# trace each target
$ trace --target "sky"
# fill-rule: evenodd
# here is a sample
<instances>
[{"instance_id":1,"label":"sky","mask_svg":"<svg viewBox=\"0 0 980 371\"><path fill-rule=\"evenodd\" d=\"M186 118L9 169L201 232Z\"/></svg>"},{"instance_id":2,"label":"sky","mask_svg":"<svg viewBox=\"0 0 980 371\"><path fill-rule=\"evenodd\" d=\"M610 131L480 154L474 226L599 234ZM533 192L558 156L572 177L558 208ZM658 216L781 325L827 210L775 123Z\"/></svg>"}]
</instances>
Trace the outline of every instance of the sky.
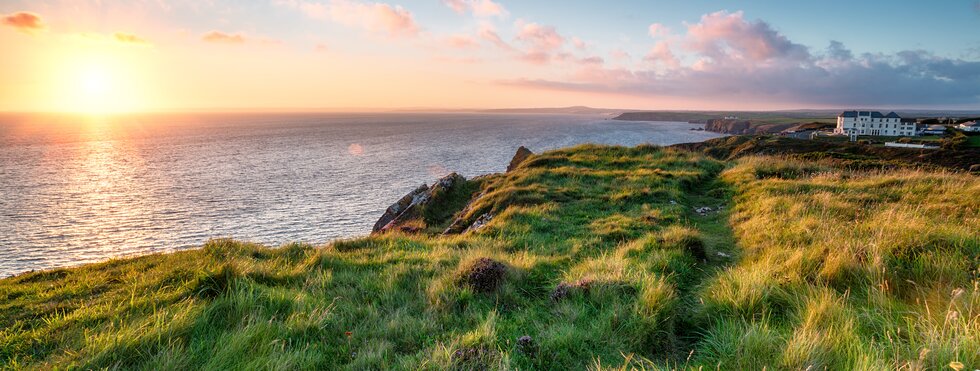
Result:
<instances>
[{"instance_id":1,"label":"sky","mask_svg":"<svg viewBox=\"0 0 980 371\"><path fill-rule=\"evenodd\" d=\"M585 106L634 109L749 110L824 108L878 108L980 109L980 0L916 1L677 1L337 0L125 0L0 1L0 111L62 111L103 112L213 110L343 110L406 108L496 108Z\"/></svg>"}]
</instances>

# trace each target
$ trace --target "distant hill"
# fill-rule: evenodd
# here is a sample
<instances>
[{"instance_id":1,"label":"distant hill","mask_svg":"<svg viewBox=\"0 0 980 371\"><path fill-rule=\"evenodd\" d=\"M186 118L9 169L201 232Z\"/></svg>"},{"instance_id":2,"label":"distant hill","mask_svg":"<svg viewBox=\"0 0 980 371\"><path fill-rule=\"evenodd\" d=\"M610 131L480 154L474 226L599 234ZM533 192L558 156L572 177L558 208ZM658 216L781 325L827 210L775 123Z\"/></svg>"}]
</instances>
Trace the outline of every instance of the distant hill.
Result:
<instances>
[{"instance_id":1,"label":"distant hill","mask_svg":"<svg viewBox=\"0 0 980 371\"><path fill-rule=\"evenodd\" d=\"M623 112L623 109L594 108L585 106L572 106L568 107L548 108L514 108L494 109L478 110L478 112L493 113L529 113L552 114L619 114Z\"/></svg>"}]
</instances>

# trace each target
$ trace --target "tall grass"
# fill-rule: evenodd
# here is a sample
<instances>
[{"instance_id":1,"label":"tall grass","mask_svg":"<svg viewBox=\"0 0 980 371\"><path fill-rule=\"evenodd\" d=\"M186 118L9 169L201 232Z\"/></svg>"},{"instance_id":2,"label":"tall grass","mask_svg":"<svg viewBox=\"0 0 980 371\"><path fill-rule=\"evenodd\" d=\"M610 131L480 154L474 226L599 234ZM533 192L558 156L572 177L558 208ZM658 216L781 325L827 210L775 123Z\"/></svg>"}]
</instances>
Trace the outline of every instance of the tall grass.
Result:
<instances>
[{"instance_id":1,"label":"tall grass","mask_svg":"<svg viewBox=\"0 0 980 371\"><path fill-rule=\"evenodd\" d=\"M744 159L721 176L738 190L731 225L745 257L739 263L714 277L702 290L705 305L699 315L711 325L700 347L703 362L711 364L821 369L939 369L951 363L980 366L980 292L977 287L980 250L980 183L970 175L935 172L898 171L884 172L853 172L791 160L760 157ZM764 333L766 347L748 349L757 333Z\"/></svg>"},{"instance_id":2,"label":"tall grass","mask_svg":"<svg viewBox=\"0 0 980 371\"><path fill-rule=\"evenodd\" d=\"M978 289L978 182L967 175L929 172L852 172L818 164L768 157L748 158L729 165L692 153L652 146L635 147L581 146L535 155L514 171L482 179L478 197L457 216L473 220L487 213L495 215L483 229L460 235L442 236L391 234L339 241L325 246L294 244L271 248L230 240L213 240L200 249L27 274L0 280L0 368L219 369L659 369L681 368L918 369L978 365L980 300ZM474 277L473 269L481 264L503 271ZM702 215L693 210L701 205L719 209ZM444 220L448 210L426 210Z\"/></svg>"}]
</instances>

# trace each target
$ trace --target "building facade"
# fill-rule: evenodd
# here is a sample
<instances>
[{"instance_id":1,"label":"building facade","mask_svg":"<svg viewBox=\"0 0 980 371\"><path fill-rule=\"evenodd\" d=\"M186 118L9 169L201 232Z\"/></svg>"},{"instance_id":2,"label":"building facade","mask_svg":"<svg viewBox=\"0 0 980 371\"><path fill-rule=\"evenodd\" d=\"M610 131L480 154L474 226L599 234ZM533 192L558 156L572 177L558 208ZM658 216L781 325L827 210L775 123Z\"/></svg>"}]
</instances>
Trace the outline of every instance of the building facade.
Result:
<instances>
[{"instance_id":1,"label":"building facade","mask_svg":"<svg viewBox=\"0 0 980 371\"><path fill-rule=\"evenodd\" d=\"M972 121L968 122L962 123L957 126L957 128L963 131L970 132L980 132L980 122L976 121Z\"/></svg>"},{"instance_id":2,"label":"building facade","mask_svg":"<svg viewBox=\"0 0 980 371\"><path fill-rule=\"evenodd\" d=\"M907 122L903 122L902 118L894 112L884 115L876 111L846 111L837 116L837 126L834 131L836 134L847 135L893 136L916 136L916 127L915 123Z\"/></svg>"}]
</instances>

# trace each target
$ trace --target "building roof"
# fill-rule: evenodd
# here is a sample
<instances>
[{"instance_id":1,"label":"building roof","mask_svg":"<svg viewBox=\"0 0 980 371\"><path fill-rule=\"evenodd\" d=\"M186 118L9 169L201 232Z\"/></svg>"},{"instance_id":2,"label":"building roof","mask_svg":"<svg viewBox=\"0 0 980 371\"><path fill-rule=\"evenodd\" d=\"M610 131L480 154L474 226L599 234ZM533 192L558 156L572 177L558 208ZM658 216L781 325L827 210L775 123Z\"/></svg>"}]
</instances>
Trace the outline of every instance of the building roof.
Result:
<instances>
[{"instance_id":1,"label":"building roof","mask_svg":"<svg viewBox=\"0 0 980 371\"><path fill-rule=\"evenodd\" d=\"M933 125L929 125L926 129L926 130L933 131L945 131L946 129L947 128L943 125L940 125L937 124Z\"/></svg>"},{"instance_id":2,"label":"building roof","mask_svg":"<svg viewBox=\"0 0 980 371\"><path fill-rule=\"evenodd\" d=\"M979 125L977 121L968 121L970 122L965 122L960 124L961 126L968 127L975 127Z\"/></svg>"},{"instance_id":3,"label":"building roof","mask_svg":"<svg viewBox=\"0 0 980 371\"><path fill-rule=\"evenodd\" d=\"M882 118L899 118L901 117L894 112L890 112L888 115L884 115L877 111L845 111L838 115L838 117L842 117L855 118L861 116L861 117Z\"/></svg>"}]
</instances>

